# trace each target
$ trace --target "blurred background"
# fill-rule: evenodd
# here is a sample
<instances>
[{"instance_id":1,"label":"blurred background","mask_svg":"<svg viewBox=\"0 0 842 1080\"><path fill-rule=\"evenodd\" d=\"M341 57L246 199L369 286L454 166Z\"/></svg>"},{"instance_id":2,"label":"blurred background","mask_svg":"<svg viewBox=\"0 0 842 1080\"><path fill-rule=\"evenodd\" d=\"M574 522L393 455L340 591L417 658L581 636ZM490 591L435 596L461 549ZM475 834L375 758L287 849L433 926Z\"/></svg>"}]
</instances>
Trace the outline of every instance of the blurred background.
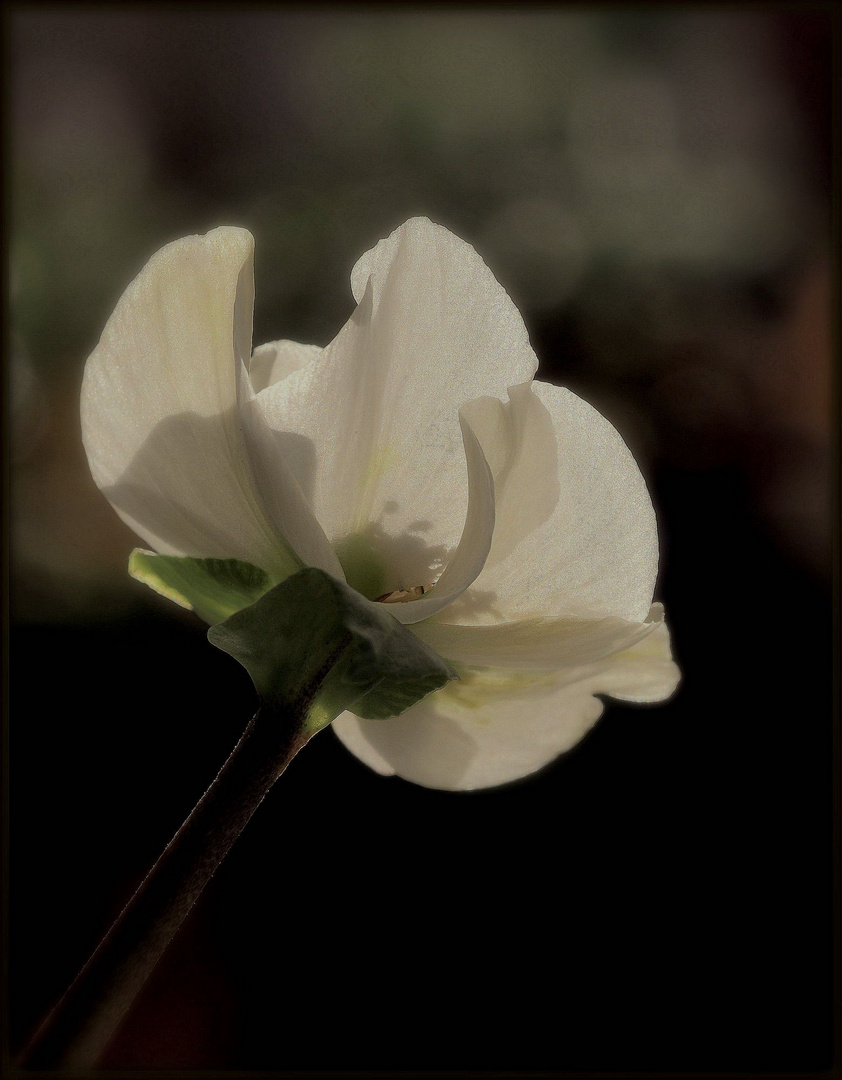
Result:
<instances>
[{"instance_id":1,"label":"blurred background","mask_svg":"<svg viewBox=\"0 0 842 1080\"><path fill-rule=\"evenodd\" d=\"M234 745L255 704L247 675L205 641L203 624L128 579L125 561L136 542L92 484L81 447L77 400L83 365L124 287L164 242L222 224L247 226L256 237L255 344L283 337L326 345L352 312L348 273L357 257L411 215L425 214L476 246L522 312L545 379L568 386L606 414L633 449L654 495L663 540L658 597L665 601L685 682L669 704L651 710L613 705L583 744L534 779L503 790L462 796L430 792L370 774L326 731L295 762L217 875L108 1053L108 1067L267 1070L515 1070L818 1071L832 1062L831 835L831 50L838 27L826 9L419 9L18 9L10 13L10 351L6 375L11 483L11 1032L17 1046L73 976Z\"/></svg>"}]
</instances>

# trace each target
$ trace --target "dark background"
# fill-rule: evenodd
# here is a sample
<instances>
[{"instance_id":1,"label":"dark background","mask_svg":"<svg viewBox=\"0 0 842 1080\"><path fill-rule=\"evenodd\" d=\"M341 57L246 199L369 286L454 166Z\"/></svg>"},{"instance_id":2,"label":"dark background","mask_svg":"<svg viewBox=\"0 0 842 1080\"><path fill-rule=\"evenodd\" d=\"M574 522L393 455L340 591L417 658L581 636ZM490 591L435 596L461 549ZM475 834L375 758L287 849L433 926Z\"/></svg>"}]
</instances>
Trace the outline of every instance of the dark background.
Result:
<instances>
[{"instance_id":1,"label":"dark background","mask_svg":"<svg viewBox=\"0 0 842 1080\"><path fill-rule=\"evenodd\" d=\"M327 344L352 310L347 276L357 256L412 214L425 213L476 246L521 308L545 378L569 386L607 414L633 448L653 492L663 540L658 597L665 602L684 683L670 703L649 709L611 704L591 735L537 778L496 791L448 795L373 775L325 731L296 759L206 891L103 1062L111 1068L282 1070L582 1070L814 1072L833 1062L831 651L831 43L839 28L820 10L693 9L364 10L13 9L8 22L11 69L11 357L8 369L11 485L10 854L10 1021L15 1048L59 995L221 765L255 706L246 673L205 641L203 624L129 580L124 565L135 540L92 485L79 441L78 392L83 364L124 286L163 242L222 224L246 225L257 237L255 343L282 337Z\"/></svg>"}]
</instances>

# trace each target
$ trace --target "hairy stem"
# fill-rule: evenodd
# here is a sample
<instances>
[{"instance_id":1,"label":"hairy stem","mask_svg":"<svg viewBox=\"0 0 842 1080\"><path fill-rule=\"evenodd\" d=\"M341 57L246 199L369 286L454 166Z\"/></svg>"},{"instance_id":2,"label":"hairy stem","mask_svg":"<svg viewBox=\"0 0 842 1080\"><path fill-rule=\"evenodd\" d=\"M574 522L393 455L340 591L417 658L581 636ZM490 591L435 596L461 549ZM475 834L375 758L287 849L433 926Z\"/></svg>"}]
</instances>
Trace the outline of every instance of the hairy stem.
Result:
<instances>
[{"instance_id":1,"label":"hairy stem","mask_svg":"<svg viewBox=\"0 0 842 1080\"><path fill-rule=\"evenodd\" d=\"M264 705L255 715L215 780L185 821L73 983L39 1029L18 1064L28 1068L90 1069L94 1066L183 920L269 790L313 732L305 727L306 710L303 703L298 709L287 711Z\"/></svg>"}]
</instances>

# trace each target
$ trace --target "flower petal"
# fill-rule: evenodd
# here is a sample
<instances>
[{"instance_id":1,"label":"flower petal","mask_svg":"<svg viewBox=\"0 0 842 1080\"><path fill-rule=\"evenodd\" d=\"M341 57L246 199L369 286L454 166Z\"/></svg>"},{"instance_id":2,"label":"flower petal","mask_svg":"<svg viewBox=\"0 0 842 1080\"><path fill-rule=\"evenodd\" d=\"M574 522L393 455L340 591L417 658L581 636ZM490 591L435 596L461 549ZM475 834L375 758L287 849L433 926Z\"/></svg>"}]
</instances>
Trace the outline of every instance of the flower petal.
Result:
<instances>
[{"instance_id":1,"label":"flower petal","mask_svg":"<svg viewBox=\"0 0 842 1080\"><path fill-rule=\"evenodd\" d=\"M249 455L256 487L268 514L279 534L285 538L295 553L306 565L320 568L344 582L345 575L334 550L314 514L290 466L290 437L272 432L257 399L244 364L240 364L239 406L243 437Z\"/></svg>"},{"instance_id":2,"label":"flower petal","mask_svg":"<svg viewBox=\"0 0 842 1080\"><path fill-rule=\"evenodd\" d=\"M488 562L492 566L507 557L523 539L549 519L558 504L559 495L557 442L552 417L533 389L532 381L508 388L509 401L505 403L494 397L482 397L463 407L488 458L494 477L496 512L495 534Z\"/></svg>"},{"instance_id":3,"label":"flower petal","mask_svg":"<svg viewBox=\"0 0 842 1080\"><path fill-rule=\"evenodd\" d=\"M566 389L535 381L531 390L553 422L556 462L549 461L546 437L532 439L535 447L540 449L532 462L524 455L507 475L496 475L496 496L504 522L511 520L507 507L517 505L511 486L529 488L528 470L558 478L558 500L549 517L523 536L500 558L494 548L483 572L469 590L441 616L445 621L457 623L510 621L539 617L620 618L634 623L645 620L651 603L658 566L658 538L654 510L642 474L617 430L591 406ZM478 424L477 433L493 469L496 458L488 445L491 426ZM525 426L544 422L534 409Z\"/></svg>"},{"instance_id":4,"label":"flower petal","mask_svg":"<svg viewBox=\"0 0 842 1080\"><path fill-rule=\"evenodd\" d=\"M460 542L438 580L426 595L412 602L394 604L391 608L394 618L405 624L413 624L428 618L447 606L470 586L482 570L491 547L495 526L494 484L490 468L478 440L466 418L460 415L467 466L469 496L466 518Z\"/></svg>"},{"instance_id":5,"label":"flower petal","mask_svg":"<svg viewBox=\"0 0 842 1080\"><path fill-rule=\"evenodd\" d=\"M616 699L645 704L660 702L670 697L677 688L681 677L679 668L673 660L669 633L666 623L660 623L654 632L636 645L612 658L612 662L601 681L604 688L596 692L607 694Z\"/></svg>"},{"instance_id":6,"label":"flower petal","mask_svg":"<svg viewBox=\"0 0 842 1080\"><path fill-rule=\"evenodd\" d=\"M188 237L163 247L126 289L85 367L81 404L83 439L94 480L126 523L161 554L242 559L258 566L280 579L301 565L272 525L256 491L241 434L237 406L237 364L250 353L253 292L253 238L245 229L219 228L203 236Z\"/></svg>"},{"instance_id":7,"label":"flower petal","mask_svg":"<svg viewBox=\"0 0 842 1080\"><path fill-rule=\"evenodd\" d=\"M394 772L408 780L429 787L448 790L465 790L489 787L515 780L533 773L576 744L601 715L604 705L594 694L607 694L635 701L660 701L671 694L678 683L678 670L671 658L668 632L663 622L641 642L601 662L573 667L557 673L492 669L467 669L461 683L451 683L397 717L384 722L363 720L345 712L333 722L335 732L348 749L380 773Z\"/></svg>"},{"instance_id":8,"label":"flower petal","mask_svg":"<svg viewBox=\"0 0 842 1080\"><path fill-rule=\"evenodd\" d=\"M252 354L248 367L248 371L252 387L256 394L305 366L322 352L322 348L318 346L302 344L284 339L257 347Z\"/></svg>"},{"instance_id":9,"label":"flower petal","mask_svg":"<svg viewBox=\"0 0 842 1080\"><path fill-rule=\"evenodd\" d=\"M299 454L299 482L333 544L366 546L380 563L383 591L428 584L440 573L448 552L456 547L465 520L467 499L458 411L463 404L482 395L503 396L508 386L529 380L537 367L520 314L472 247L425 219L412 219L360 259L351 275L358 308L335 340L314 360L258 395L271 428L303 439L308 452Z\"/></svg>"},{"instance_id":10,"label":"flower petal","mask_svg":"<svg viewBox=\"0 0 842 1080\"><path fill-rule=\"evenodd\" d=\"M566 666L592 663L629 648L655 631L663 621L663 606L657 603L652 608L646 621L640 624L609 617L600 619L568 618L539 618L492 625L461 625L430 619L413 627L413 632L442 656L456 663L464 665L554 671Z\"/></svg>"}]
</instances>

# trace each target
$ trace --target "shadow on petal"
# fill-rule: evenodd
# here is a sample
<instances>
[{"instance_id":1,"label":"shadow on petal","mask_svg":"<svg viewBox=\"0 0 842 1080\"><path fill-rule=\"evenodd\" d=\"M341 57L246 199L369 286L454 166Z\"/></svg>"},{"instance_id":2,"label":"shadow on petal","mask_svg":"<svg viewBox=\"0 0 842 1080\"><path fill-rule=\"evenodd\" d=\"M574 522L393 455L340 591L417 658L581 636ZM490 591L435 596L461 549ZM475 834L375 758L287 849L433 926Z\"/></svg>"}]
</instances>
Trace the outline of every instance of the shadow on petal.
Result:
<instances>
[{"instance_id":1,"label":"shadow on petal","mask_svg":"<svg viewBox=\"0 0 842 1080\"><path fill-rule=\"evenodd\" d=\"M270 572L290 572L297 564L267 519L255 491L239 432L236 408L231 408L221 415L205 417L190 411L171 416L157 424L118 481L101 489L120 516L155 550L165 554L244 559Z\"/></svg>"},{"instance_id":2,"label":"shadow on petal","mask_svg":"<svg viewBox=\"0 0 842 1080\"><path fill-rule=\"evenodd\" d=\"M296 479L309 505L312 505L315 483L317 460L316 448L312 440L305 436L294 432L282 431L273 431L272 436L279 453Z\"/></svg>"},{"instance_id":3,"label":"shadow on petal","mask_svg":"<svg viewBox=\"0 0 842 1080\"><path fill-rule=\"evenodd\" d=\"M415 533L396 535L389 534L380 524L370 524L365 529L350 535L336 544L336 550L349 584L371 599L388 592L422 586L428 590L441 574L448 557L448 549L443 545L431 545Z\"/></svg>"}]
</instances>

